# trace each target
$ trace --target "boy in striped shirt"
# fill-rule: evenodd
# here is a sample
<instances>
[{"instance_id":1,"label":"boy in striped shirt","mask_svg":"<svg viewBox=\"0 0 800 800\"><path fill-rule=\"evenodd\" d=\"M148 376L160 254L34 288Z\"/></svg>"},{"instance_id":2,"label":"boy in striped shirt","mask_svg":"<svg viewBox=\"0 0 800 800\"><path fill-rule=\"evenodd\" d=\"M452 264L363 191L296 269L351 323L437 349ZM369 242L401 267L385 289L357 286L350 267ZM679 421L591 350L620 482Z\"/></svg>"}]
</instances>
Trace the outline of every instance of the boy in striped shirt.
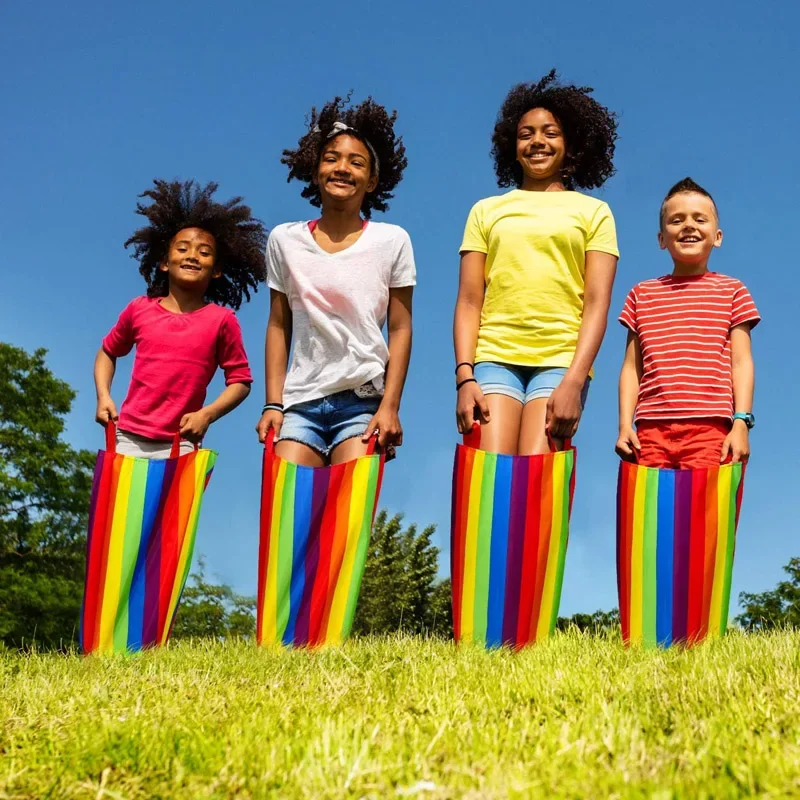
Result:
<instances>
[{"instance_id":1,"label":"boy in striped shirt","mask_svg":"<svg viewBox=\"0 0 800 800\"><path fill-rule=\"evenodd\" d=\"M749 291L739 280L707 270L711 251L722 244L717 208L710 194L688 177L671 188L661 206L659 244L671 254L674 268L672 274L637 284L629 293L619 320L628 330L626 352L619 383L619 436L615 450L624 459L634 459L646 466L676 469L710 467L730 460L737 462L749 456L749 431L755 423L752 413L754 374L750 331L761 320Z\"/></svg>"}]
</instances>

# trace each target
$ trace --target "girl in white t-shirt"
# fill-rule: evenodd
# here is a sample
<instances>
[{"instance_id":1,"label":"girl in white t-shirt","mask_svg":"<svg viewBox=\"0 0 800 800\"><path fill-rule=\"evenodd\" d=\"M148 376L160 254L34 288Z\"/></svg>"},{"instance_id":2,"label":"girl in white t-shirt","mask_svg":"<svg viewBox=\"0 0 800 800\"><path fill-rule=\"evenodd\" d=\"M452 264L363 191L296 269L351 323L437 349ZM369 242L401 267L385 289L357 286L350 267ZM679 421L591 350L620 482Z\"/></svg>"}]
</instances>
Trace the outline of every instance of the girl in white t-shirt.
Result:
<instances>
[{"instance_id":1,"label":"girl in white t-shirt","mask_svg":"<svg viewBox=\"0 0 800 800\"><path fill-rule=\"evenodd\" d=\"M396 112L390 114L370 98L355 107L338 96L318 112L312 109L308 131L300 138L296 149L284 151L282 160L289 168L289 177L306 183L301 195L323 210L318 220L280 224L270 234L267 246L268 283L271 291L271 306L266 338L266 402L256 430L262 443L271 427L275 430L279 457L309 467L340 463L365 455L370 437L377 433L380 446L390 448L403 444L399 408L410 356L412 332L412 296L416 269L409 235L399 226L369 221L373 210L385 211L407 163L404 145L394 131ZM381 332L387 322L388 345Z\"/></svg>"}]
</instances>

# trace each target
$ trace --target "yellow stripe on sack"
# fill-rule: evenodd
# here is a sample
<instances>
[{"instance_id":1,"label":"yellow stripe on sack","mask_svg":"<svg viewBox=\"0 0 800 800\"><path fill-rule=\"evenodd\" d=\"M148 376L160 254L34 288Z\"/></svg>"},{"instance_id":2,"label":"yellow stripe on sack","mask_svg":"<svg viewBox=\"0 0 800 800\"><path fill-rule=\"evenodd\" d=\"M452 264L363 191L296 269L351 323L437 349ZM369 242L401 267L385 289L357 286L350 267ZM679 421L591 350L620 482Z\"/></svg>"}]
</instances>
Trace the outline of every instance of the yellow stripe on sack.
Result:
<instances>
[{"instance_id":1,"label":"yellow stripe on sack","mask_svg":"<svg viewBox=\"0 0 800 800\"><path fill-rule=\"evenodd\" d=\"M472 641L474 634L474 612L478 538L479 526L481 489L483 480L485 453L477 449L474 454L468 498L469 506L468 510L464 562L463 591L461 615L461 641Z\"/></svg>"},{"instance_id":2,"label":"yellow stripe on sack","mask_svg":"<svg viewBox=\"0 0 800 800\"><path fill-rule=\"evenodd\" d=\"M718 472L717 497L717 542L707 634L708 638L717 638L721 635L722 619L723 594L725 590L725 576L728 538L731 534L731 521L730 517L732 468L723 465Z\"/></svg>"},{"instance_id":3,"label":"yellow stripe on sack","mask_svg":"<svg viewBox=\"0 0 800 800\"><path fill-rule=\"evenodd\" d=\"M353 470L351 496L349 510L347 534L345 549L328 620L326 643L332 645L341 644L344 620L351 584L357 550L363 525L370 471L371 459L362 457L358 459Z\"/></svg>"},{"instance_id":4,"label":"yellow stripe on sack","mask_svg":"<svg viewBox=\"0 0 800 800\"><path fill-rule=\"evenodd\" d=\"M113 515L102 603L99 646L100 651L112 651L114 644L114 632L119 606L125 532L127 527L128 503L135 459L126 457L121 465Z\"/></svg>"},{"instance_id":5,"label":"yellow stripe on sack","mask_svg":"<svg viewBox=\"0 0 800 800\"><path fill-rule=\"evenodd\" d=\"M551 631L552 616L554 601L555 586L559 563L564 507L563 509L564 489L564 470L566 454L561 451L553 455L552 478L552 498L551 503L552 513L550 523L550 536L546 569L536 635L537 642L548 636Z\"/></svg>"},{"instance_id":6,"label":"yellow stripe on sack","mask_svg":"<svg viewBox=\"0 0 800 800\"><path fill-rule=\"evenodd\" d=\"M641 643L643 639L643 554L645 521L646 489L648 468L640 467L636 469L636 481L634 497L634 507L631 543L631 564L630 643Z\"/></svg>"},{"instance_id":7,"label":"yellow stripe on sack","mask_svg":"<svg viewBox=\"0 0 800 800\"><path fill-rule=\"evenodd\" d=\"M262 640L264 644L277 644L277 595L278 573L278 556L280 533L280 522L282 515L282 503L286 471L286 461L280 460L278 471L273 490L273 500L266 585L264 607L263 635Z\"/></svg>"}]
</instances>

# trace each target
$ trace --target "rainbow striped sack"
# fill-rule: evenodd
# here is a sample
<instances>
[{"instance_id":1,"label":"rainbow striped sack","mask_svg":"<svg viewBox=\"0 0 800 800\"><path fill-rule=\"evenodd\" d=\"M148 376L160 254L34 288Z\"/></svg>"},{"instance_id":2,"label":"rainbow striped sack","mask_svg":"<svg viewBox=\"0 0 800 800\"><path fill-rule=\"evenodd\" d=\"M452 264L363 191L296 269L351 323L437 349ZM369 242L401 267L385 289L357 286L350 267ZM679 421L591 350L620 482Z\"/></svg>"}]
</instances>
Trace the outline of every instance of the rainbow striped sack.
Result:
<instances>
[{"instance_id":1,"label":"rainbow striped sack","mask_svg":"<svg viewBox=\"0 0 800 800\"><path fill-rule=\"evenodd\" d=\"M564 451L532 456L508 456L479 450L480 430L477 425L457 448L454 466L452 504L451 567L454 632L456 641L473 641L492 648L507 645L518 648L546 637L554 631L558 616L575 479L576 450L568 440Z\"/></svg>"},{"instance_id":2,"label":"rainbow striped sack","mask_svg":"<svg viewBox=\"0 0 800 800\"><path fill-rule=\"evenodd\" d=\"M353 622L383 475L384 455L374 453L375 442L371 442L367 455L339 465L317 468L296 465L278 457L274 449L274 433L271 429L266 442L263 461L257 612L257 642L262 645L322 646L339 644L348 636Z\"/></svg>"},{"instance_id":3,"label":"rainbow striped sack","mask_svg":"<svg viewBox=\"0 0 800 800\"><path fill-rule=\"evenodd\" d=\"M744 484L744 466L740 463L695 470L676 470L651 468L628 462L620 462L617 504L617 568L619 605L623 640L627 644L642 644L649 647L682 642L693 644L705 638L722 636L727 628L735 539Z\"/></svg>"},{"instance_id":4,"label":"rainbow striped sack","mask_svg":"<svg viewBox=\"0 0 800 800\"><path fill-rule=\"evenodd\" d=\"M147 459L116 454L116 428L112 422L106 426L106 450L98 453L94 476L89 517L86 576L79 638L84 653L137 651L147 647L166 644L189 571L203 495L215 463L216 453L205 448L179 457L180 438L176 434L170 459Z\"/></svg>"}]
</instances>

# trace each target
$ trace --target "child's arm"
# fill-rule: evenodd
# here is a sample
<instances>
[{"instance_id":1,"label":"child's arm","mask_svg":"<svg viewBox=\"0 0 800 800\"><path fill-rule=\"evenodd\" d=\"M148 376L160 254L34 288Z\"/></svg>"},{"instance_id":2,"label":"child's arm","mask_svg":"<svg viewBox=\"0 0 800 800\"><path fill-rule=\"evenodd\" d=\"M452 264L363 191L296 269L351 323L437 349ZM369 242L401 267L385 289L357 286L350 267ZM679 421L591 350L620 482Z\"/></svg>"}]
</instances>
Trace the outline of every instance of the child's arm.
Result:
<instances>
[{"instance_id":1,"label":"child's arm","mask_svg":"<svg viewBox=\"0 0 800 800\"><path fill-rule=\"evenodd\" d=\"M485 291L485 252L466 251L461 257L459 287L454 316L453 335L456 364L464 364L456 370L456 383L458 384L473 377L473 371L469 365L474 363ZM490 411L484 395L477 383L471 381L464 384L457 392L457 423L459 432L463 434L471 430L476 417L481 424L490 422Z\"/></svg>"},{"instance_id":2,"label":"child's arm","mask_svg":"<svg viewBox=\"0 0 800 800\"><path fill-rule=\"evenodd\" d=\"M216 400L198 411L186 414L181 418L180 427L181 437L193 442L200 443L204 437L211 424L234 409L243 402L250 392L250 385L246 383L232 383L226 387Z\"/></svg>"},{"instance_id":3,"label":"child's arm","mask_svg":"<svg viewBox=\"0 0 800 800\"><path fill-rule=\"evenodd\" d=\"M605 334L613 284L618 260L617 256L599 251L587 251L585 265L584 309L575 353L572 363L558 387L552 393L547 403L546 425L555 438L569 438L575 434L582 412L581 393Z\"/></svg>"},{"instance_id":4,"label":"child's arm","mask_svg":"<svg viewBox=\"0 0 800 800\"><path fill-rule=\"evenodd\" d=\"M266 403L282 403L283 393L287 370L292 328L292 313L286 294L271 288L270 292L271 304L266 334L265 349ZM283 420L283 412L275 410L267 410L262 415L256 427L260 442L264 442L270 428L274 428L276 437L279 435Z\"/></svg>"},{"instance_id":5,"label":"child's arm","mask_svg":"<svg viewBox=\"0 0 800 800\"><path fill-rule=\"evenodd\" d=\"M363 438L365 442L378 430L378 442L381 447L389 445L402 446L403 432L399 417L399 407L409 365L412 341L412 306L413 286L390 289L387 325L389 357L386 371L384 395L377 412L370 422Z\"/></svg>"},{"instance_id":6,"label":"child's arm","mask_svg":"<svg viewBox=\"0 0 800 800\"><path fill-rule=\"evenodd\" d=\"M730 331L734 409L735 413L752 413L754 390L754 364L751 345L751 322L735 326ZM725 462L730 454L733 463L746 460L750 456L749 431L743 420L734 420L731 430L723 444L720 461Z\"/></svg>"},{"instance_id":7,"label":"child's arm","mask_svg":"<svg viewBox=\"0 0 800 800\"><path fill-rule=\"evenodd\" d=\"M615 450L622 459L630 459L634 457L634 450L640 450L640 444L633 424L640 383L643 371L641 349L639 338L634 332L629 330L627 339L625 355L619 379L619 435Z\"/></svg>"},{"instance_id":8,"label":"child's arm","mask_svg":"<svg viewBox=\"0 0 800 800\"><path fill-rule=\"evenodd\" d=\"M96 356L94 367L94 378L97 398L96 421L104 426L110 421L116 421L118 417L117 409L110 395L111 388L116 366L116 359L108 355L101 346Z\"/></svg>"}]
</instances>

